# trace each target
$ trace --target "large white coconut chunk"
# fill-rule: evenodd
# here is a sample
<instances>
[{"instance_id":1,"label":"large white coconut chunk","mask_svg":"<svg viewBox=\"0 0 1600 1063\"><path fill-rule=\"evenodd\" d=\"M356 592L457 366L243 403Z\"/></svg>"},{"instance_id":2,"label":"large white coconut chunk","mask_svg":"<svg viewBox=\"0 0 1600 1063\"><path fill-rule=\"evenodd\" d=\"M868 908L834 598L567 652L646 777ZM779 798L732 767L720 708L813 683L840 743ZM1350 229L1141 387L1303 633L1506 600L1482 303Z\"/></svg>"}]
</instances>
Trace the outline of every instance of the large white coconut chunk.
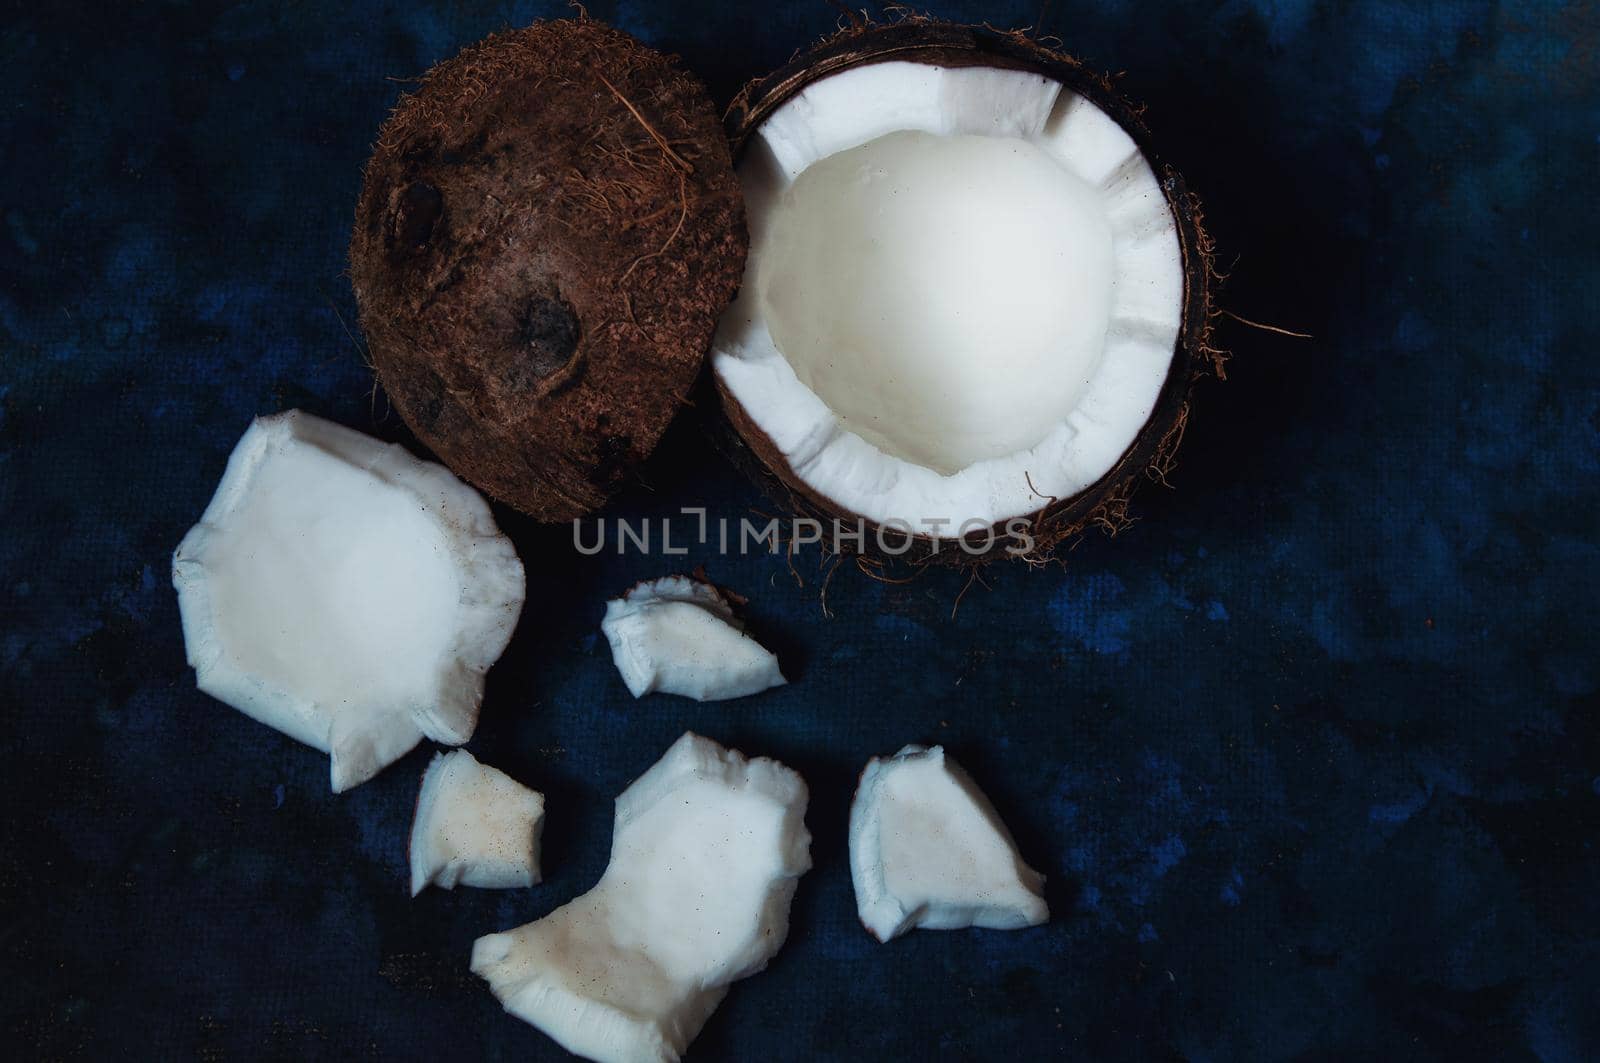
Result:
<instances>
[{"instance_id":1,"label":"large white coconut chunk","mask_svg":"<svg viewBox=\"0 0 1600 1063\"><path fill-rule=\"evenodd\" d=\"M611 647L614 662L630 692L637 698L651 692L675 694L703 701L724 700L753 694L786 683L776 657L745 632L726 597L711 584L685 576L669 576L635 585L620 598L610 601L601 627Z\"/></svg>"},{"instance_id":2,"label":"large white coconut chunk","mask_svg":"<svg viewBox=\"0 0 1600 1063\"><path fill-rule=\"evenodd\" d=\"M331 754L331 786L338 792L365 781L427 737L446 744L465 743L475 728L485 672L505 648L519 616L525 591L523 566L481 496L439 465L418 460L398 445L390 445L297 410L256 420L237 445L211 503L175 552L173 566L188 656L201 690L300 741Z\"/></svg>"},{"instance_id":3,"label":"large white coconut chunk","mask_svg":"<svg viewBox=\"0 0 1600 1063\"><path fill-rule=\"evenodd\" d=\"M864 771L851 810L849 841L852 878L862 923L879 941L887 941L913 928L948 929L971 927L1012 929L1043 924L1049 915L1042 893L1043 878L1023 862L1010 835L990 803L969 777L936 746L930 749L910 744L889 760L874 758Z\"/></svg>"},{"instance_id":4,"label":"large white coconut chunk","mask_svg":"<svg viewBox=\"0 0 1600 1063\"><path fill-rule=\"evenodd\" d=\"M500 771L477 761L468 751L458 750L435 756L422 778L409 847L413 897L430 883L450 890L457 884L481 888L511 888L531 886L540 880L539 845L544 815L544 797Z\"/></svg>"},{"instance_id":5,"label":"large white coconut chunk","mask_svg":"<svg viewBox=\"0 0 1600 1063\"><path fill-rule=\"evenodd\" d=\"M595 888L544 918L517 929L480 938L473 947L472 971L486 979L506 1010L541 1029L568 1050L590 1059L623 1063L677 1060L725 994L727 985L762 970L787 937L789 908L798 879L810 867L809 836L803 823L808 791L797 773L772 760L749 758L688 732L618 798L610 865Z\"/></svg>"},{"instance_id":6,"label":"large white coconut chunk","mask_svg":"<svg viewBox=\"0 0 1600 1063\"><path fill-rule=\"evenodd\" d=\"M1184 272L1176 219L1153 170L1128 132L1091 102L1034 73L978 67L946 68L896 60L853 67L810 84L762 122L739 164L753 235L741 294L723 317L711 359L722 386L777 449L791 473L816 495L871 520L937 537L999 524L1085 490L1109 472L1138 437L1166 382L1183 316ZM1150 349L1125 363L1118 322L1143 321ZM1126 411L1133 424L1105 416L1112 409Z\"/></svg>"}]
</instances>

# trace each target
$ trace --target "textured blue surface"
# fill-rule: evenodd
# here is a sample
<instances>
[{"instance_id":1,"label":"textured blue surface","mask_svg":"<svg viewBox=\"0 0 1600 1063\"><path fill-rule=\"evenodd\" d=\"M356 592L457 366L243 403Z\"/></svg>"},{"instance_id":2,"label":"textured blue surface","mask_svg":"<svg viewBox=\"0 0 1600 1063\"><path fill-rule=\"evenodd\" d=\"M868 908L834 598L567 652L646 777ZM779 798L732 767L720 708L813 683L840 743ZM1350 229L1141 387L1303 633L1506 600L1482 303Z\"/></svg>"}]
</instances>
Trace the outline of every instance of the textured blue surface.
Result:
<instances>
[{"instance_id":1,"label":"textured blue surface","mask_svg":"<svg viewBox=\"0 0 1600 1063\"><path fill-rule=\"evenodd\" d=\"M1129 534L1084 540L1060 571L996 570L949 615L963 579L952 572L888 587L841 568L820 611L815 549L791 573L780 558L686 557L752 599L752 620L798 681L772 695L718 707L626 696L595 633L604 598L665 565L639 556L572 560L567 532L505 520L530 563L530 609L492 681L475 751L548 795L547 883L531 891L406 894L405 833L424 750L347 796L330 795L325 760L197 693L185 664L167 562L251 415L297 405L391 439L408 438L362 369L343 257L365 148L407 79L489 31L564 10L551 5L8 4L0 44L9 89L0 121L0 692L5 813L0 861L0 1024L30 1055L554 1057L547 1040L506 1016L464 968L473 937L536 917L588 887L606 863L611 798L685 727L790 762L811 782L815 869L800 886L791 941L768 972L736 988L693 1049L693 1058L1477 1059L1600 1059L1600 707L1597 684L1600 241L1600 12L1594 4L1229 3L1055 3L1046 27L1148 104L1153 133L1207 202L1235 312L1316 334L1302 342L1226 325L1232 379L1203 389L1172 491L1148 490ZM912 740L944 742L987 788L1049 884L1053 922L1022 933L923 933L879 947L856 925L844 853L845 810L863 760ZM684 57L721 99L835 23L826 4L684 4L592 3L590 11ZM616 509L635 518L701 502L733 518L762 502L684 425ZM947 3L939 14L1009 26L1033 22L1035 4Z\"/></svg>"}]
</instances>

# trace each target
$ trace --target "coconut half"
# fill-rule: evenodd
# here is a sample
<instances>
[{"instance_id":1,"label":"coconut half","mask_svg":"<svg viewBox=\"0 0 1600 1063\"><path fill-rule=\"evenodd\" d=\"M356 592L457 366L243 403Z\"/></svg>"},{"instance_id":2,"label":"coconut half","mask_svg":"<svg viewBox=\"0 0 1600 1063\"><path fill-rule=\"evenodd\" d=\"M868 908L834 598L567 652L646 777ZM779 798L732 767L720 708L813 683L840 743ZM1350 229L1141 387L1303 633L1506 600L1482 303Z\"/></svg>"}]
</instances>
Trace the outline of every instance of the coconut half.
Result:
<instances>
[{"instance_id":1,"label":"coconut half","mask_svg":"<svg viewBox=\"0 0 1600 1063\"><path fill-rule=\"evenodd\" d=\"M608 640L616 666L631 694L637 698L652 692L675 694L701 701L725 700L754 694L786 683L775 655L746 634L727 597L712 584L680 574L642 582L609 603L601 627Z\"/></svg>"},{"instance_id":2,"label":"coconut half","mask_svg":"<svg viewBox=\"0 0 1600 1063\"><path fill-rule=\"evenodd\" d=\"M1013 929L1043 924L1049 915L1042 893L1043 877L1024 863L1006 827L982 791L939 747L907 746L890 759L873 758L864 770L851 809L849 835L850 866L860 919L869 932L884 943L914 928L947 929L971 927Z\"/></svg>"},{"instance_id":3,"label":"coconut half","mask_svg":"<svg viewBox=\"0 0 1600 1063\"><path fill-rule=\"evenodd\" d=\"M337 793L367 780L428 737L448 746L465 743L476 727L485 673L504 650L520 614L525 592L523 565L481 497L440 465L421 461L403 449L296 410L256 420L237 444L213 499L174 553L173 568L188 657L201 690L331 757L331 783Z\"/></svg>"},{"instance_id":4,"label":"coconut half","mask_svg":"<svg viewBox=\"0 0 1600 1063\"><path fill-rule=\"evenodd\" d=\"M540 881L539 846L544 817L544 797L496 769L478 762L466 749L436 755L422 777L409 845L412 896L430 884L452 890L456 884L480 888L513 888L531 886Z\"/></svg>"},{"instance_id":5,"label":"coconut half","mask_svg":"<svg viewBox=\"0 0 1600 1063\"><path fill-rule=\"evenodd\" d=\"M511 1013L536 1026L574 1054L601 1061L676 1061L733 983L763 969L787 937L789 907L799 878L811 865L804 815L808 796L804 782L793 770L766 758L749 758L688 732L617 799L611 860L599 883L587 893L540 920L511 931L484 936L474 944L471 965Z\"/></svg>"},{"instance_id":6,"label":"coconut half","mask_svg":"<svg viewBox=\"0 0 1600 1063\"><path fill-rule=\"evenodd\" d=\"M601 506L653 448L700 373L718 317L738 287L746 245L741 194L716 110L701 83L676 63L616 29L584 18L544 22L491 37L430 70L383 126L366 170L350 247L352 281L377 378L409 427L453 470L483 490L542 521L570 520Z\"/></svg>"},{"instance_id":7,"label":"coconut half","mask_svg":"<svg viewBox=\"0 0 1600 1063\"><path fill-rule=\"evenodd\" d=\"M923 541L982 539L1016 519L1032 521L1046 548L1111 500L1125 500L1133 479L1170 458L1204 342L1208 266L1192 203L1176 174L1153 163L1133 109L1073 61L1019 35L917 21L847 32L748 90L731 116L752 241L740 295L723 316L712 353L716 380L734 427L782 486L820 514L906 532Z\"/></svg>"}]
</instances>

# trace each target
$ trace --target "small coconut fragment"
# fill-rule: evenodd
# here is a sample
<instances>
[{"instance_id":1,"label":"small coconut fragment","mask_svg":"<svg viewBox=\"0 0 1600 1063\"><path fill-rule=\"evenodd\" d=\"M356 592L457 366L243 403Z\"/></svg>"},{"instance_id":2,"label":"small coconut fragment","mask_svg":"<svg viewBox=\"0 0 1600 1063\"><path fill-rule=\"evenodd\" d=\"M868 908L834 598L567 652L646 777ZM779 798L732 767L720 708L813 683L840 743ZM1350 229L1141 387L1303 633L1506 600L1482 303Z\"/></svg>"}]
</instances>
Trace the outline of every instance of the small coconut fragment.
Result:
<instances>
[{"instance_id":1,"label":"small coconut fragment","mask_svg":"<svg viewBox=\"0 0 1600 1063\"><path fill-rule=\"evenodd\" d=\"M611 646L613 659L630 692L637 698L651 692L675 694L701 701L726 700L756 693L785 683L777 657L744 632L728 598L715 585L679 574L641 583L609 603L601 626Z\"/></svg>"},{"instance_id":2,"label":"small coconut fragment","mask_svg":"<svg viewBox=\"0 0 1600 1063\"><path fill-rule=\"evenodd\" d=\"M1049 916L1042 894L1043 876L1023 863L1012 838L987 798L965 772L945 755L943 748L908 745L890 759L873 758L863 772L851 810L849 838L851 871L861 923L880 941L887 941L913 928L950 929L969 927L1012 929L1042 924Z\"/></svg>"},{"instance_id":3,"label":"small coconut fragment","mask_svg":"<svg viewBox=\"0 0 1600 1063\"><path fill-rule=\"evenodd\" d=\"M504 650L520 614L525 592L523 565L481 497L440 465L419 460L403 449L296 410L256 420L237 445L211 503L174 553L173 568L188 657L201 690L331 757L331 784L336 793L366 781L428 737L448 746L467 742L476 726L485 672Z\"/></svg>"},{"instance_id":4,"label":"small coconut fragment","mask_svg":"<svg viewBox=\"0 0 1600 1063\"><path fill-rule=\"evenodd\" d=\"M413 897L429 884L452 890L456 884L481 888L513 888L530 886L540 881L539 844L544 818L544 797L496 769L479 762L465 749L436 755L422 778L409 847Z\"/></svg>"},{"instance_id":5,"label":"small coconut fragment","mask_svg":"<svg viewBox=\"0 0 1600 1063\"><path fill-rule=\"evenodd\" d=\"M799 878L811 865L804 815L809 794L799 774L768 758L749 759L706 738L688 732L617 799L611 863L595 888L544 918L517 929L480 938L473 947L471 969L486 980L507 1011L536 1026L574 1054L609 1063L671 1063L679 1058L734 982L762 970L787 937L789 907Z\"/></svg>"}]
</instances>

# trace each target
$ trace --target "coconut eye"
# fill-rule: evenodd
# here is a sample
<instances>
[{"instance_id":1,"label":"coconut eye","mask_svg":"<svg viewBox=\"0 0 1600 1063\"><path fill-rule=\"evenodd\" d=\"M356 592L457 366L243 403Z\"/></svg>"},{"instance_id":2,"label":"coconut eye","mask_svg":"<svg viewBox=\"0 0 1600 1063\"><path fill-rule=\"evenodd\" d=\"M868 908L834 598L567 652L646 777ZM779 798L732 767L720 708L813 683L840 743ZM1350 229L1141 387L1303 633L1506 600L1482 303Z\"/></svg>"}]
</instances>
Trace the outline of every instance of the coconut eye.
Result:
<instances>
[{"instance_id":1,"label":"coconut eye","mask_svg":"<svg viewBox=\"0 0 1600 1063\"><path fill-rule=\"evenodd\" d=\"M573 307L558 295L554 297L539 295L529 301L518 322L518 340L527 354L527 367L536 379L545 379L555 375L568 366L577 347L580 334L579 322Z\"/></svg>"},{"instance_id":2,"label":"coconut eye","mask_svg":"<svg viewBox=\"0 0 1600 1063\"><path fill-rule=\"evenodd\" d=\"M425 249L443 217L444 209L443 197L439 190L426 182L416 181L405 186L394 196L388 220L386 245L390 251L400 254L414 254Z\"/></svg>"}]
</instances>

